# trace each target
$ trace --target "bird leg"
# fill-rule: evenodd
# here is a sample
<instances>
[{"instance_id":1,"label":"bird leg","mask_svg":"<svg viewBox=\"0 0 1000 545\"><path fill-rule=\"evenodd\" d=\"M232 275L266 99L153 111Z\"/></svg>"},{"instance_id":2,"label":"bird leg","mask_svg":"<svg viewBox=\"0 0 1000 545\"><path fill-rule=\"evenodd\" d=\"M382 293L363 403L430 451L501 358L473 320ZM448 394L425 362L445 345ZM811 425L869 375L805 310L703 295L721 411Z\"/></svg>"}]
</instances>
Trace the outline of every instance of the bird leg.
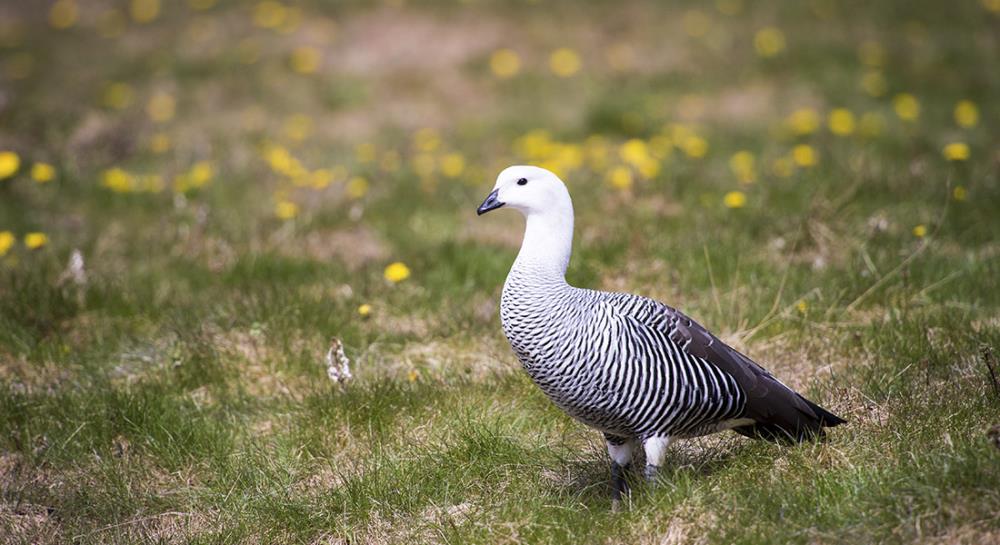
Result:
<instances>
[{"instance_id":1,"label":"bird leg","mask_svg":"<svg viewBox=\"0 0 1000 545\"><path fill-rule=\"evenodd\" d=\"M673 438L668 436L648 437L643 442L643 447L646 457L646 464L644 474L647 481L654 481L657 476L665 458L667 448L672 442Z\"/></svg>"},{"instance_id":2,"label":"bird leg","mask_svg":"<svg viewBox=\"0 0 1000 545\"><path fill-rule=\"evenodd\" d=\"M612 495L612 509L618 512L622 497L627 495L629 491L626 476L627 471L631 463L634 444L634 442L630 439L606 435L607 447L611 459Z\"/></svg>"}]
</instances>

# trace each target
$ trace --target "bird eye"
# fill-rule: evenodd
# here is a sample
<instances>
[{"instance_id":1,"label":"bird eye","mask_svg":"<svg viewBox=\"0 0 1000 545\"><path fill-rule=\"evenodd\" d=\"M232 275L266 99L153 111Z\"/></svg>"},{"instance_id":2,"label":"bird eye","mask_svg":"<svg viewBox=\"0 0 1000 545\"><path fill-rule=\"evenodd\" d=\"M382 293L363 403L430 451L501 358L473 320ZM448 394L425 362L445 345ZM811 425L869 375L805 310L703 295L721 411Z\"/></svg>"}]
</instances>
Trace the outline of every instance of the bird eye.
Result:
<instances>
[{"instance_id":1,"label":"bird eye","mask_svg":"<svg viewBox=\"0 0 1000 545\"><path fill-rule=\"evenodd\" d=\"M521 186L526 185L528 181L527 179L522 177L523 178L518 179L516 183Z\"/></svg>"}]
</instances>

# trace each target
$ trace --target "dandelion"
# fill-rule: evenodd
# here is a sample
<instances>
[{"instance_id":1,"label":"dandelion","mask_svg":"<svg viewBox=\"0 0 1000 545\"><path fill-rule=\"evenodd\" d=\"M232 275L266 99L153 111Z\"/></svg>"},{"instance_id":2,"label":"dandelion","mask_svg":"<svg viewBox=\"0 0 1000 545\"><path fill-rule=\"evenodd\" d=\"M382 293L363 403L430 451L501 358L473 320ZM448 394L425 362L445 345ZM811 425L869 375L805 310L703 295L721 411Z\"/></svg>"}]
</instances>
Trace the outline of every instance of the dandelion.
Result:
<instances>
[{"instance_id":1,"label":"dandelion","mask_svg":"<svg viewBox=\"0 0 1000 545\"><path fill-rule=\"evenodd\" d=\"M873 41L866 41L861 43L858 49L858 56L860 61L867 66L874 67L884 66L887 55L885 49L880 43Z\"/></svg>"},{"instance_id":2,"label":"dandelion","mask_svg":"<svg viewBox=\"0 0 1000 545\"><path fill-rule=\"evenodd\" d=\"M106 188L118 193L125 193L134 190L135 186L135 180L133 176L121 168L115 167L103 172L101 176L101 185Z\"/></svg>"},{"instance_id":3,"label":"dandelion","mask_svg":"<svg viewBox=\"0 0 1000 545\"><path fill-rule=\"evenodd\" d=\"M413 142L414 146L418 151L425 152L432 152L439 148L441 144L441 138L438 132L432 128L422 128L415 133L413 137Z\"/></svg>"},{"instance_id":4,"label":"dandelion","mask_svg":"<svg viewBox=\"0 0 1000 545\"><path fill-rule=\"evenodd\" d=\"M398 261L392 263L385 268L384 273L384 278L390 282L397 283L409 278L411 273L409 268L403 263Z\"/></svg>"},{"instance_id":5,"label":"dandelion","mask_svg":"<svg viewBox=\"0 0 1000 545\"><path fill-rule=\"evenodd\" d=\"M792 151L792 158L796 165L800 167L806 168L814 166L818 163L818 154L812 146L806 144L802 144L794 147Z\"/></svg>"},{"instance_id":6,"label":"dandelion","mask_svg":"<svg viewBox=\"0 0 1000 545\"><path fill-rule=\"evenodd\" d=\"M702 137L695 135L689 135L681 140L678 145L687 156L693 158L702 158L707 154L708 148L708 142Z\"/></svg>"},{"instance_id":7,"label":"dandelion","mask_svg":"<svg viewBox=\"0 0 1000 545\"><path fill-rule=\"evenodd\" d=\"M948 144L943 148L942 152L945 158L950 161L964 161L968 159L970 155L970 150L968 145L963 142L953 142Z\"/></svg>"},{"instance_id":8,"label":"dandelion","mask_svg":"<svg viewBox=\"0 0 1000 545\"><path fill-rule=\"evenodd\" d=\"M869 95L873 97L878 97L882 96L887 92L888 86L885 78L881 72L876 70L865 72L861 80L861 88Z\"/></svg>"},{"instance_id":9,"label":"dandelion","mask_svg":"<svg viewBox=\"0 0 1000 545\"><path fill-rule=\"evenodd\" d=\"M918 238L924 238L927 234L927 228L924 224L920 224L913 227L912 232L913 235Z\"/></svg>"},{"instance_id":10,"label":"dandelion","mask_svg":"<svg viewBox=\"0 0 1000 545\"><path fill-rule=\"evenodd\" d=\"M778 157L772 163L772 172L777 176L783 178L789 178L794 172L794 164L793 160L787 157Z\"/></svg>"},{"instance_id":11,"label":"dandelion","mask_svg":"<svg viewBox=\"0 0 1000 545\"><path fill-rule=\"evenodd\" d=\"M801 108L792 112L788 117L786 123L793 132L798 135L807 135L813 133L819 128L820 120L819 114L813 108Z\"/></svg>"},{"instance_id":12,"label":"dandelion","mask_svg":"<svg viewBox=\"0 0 1000 545\"><path fill-rule=\"evenodd\" d=\"M730 191L724 195L723 202L724 206L731 209L738 209L744 207L746 203L746 195L741 191Z\"/></svg>"},{"instance_id":13,"label":"dandelion","mask_svg":"<svg viewBox=\"0 0 1000 545\"><path fill-rule=\"evenodd\" d=\"M158 154L162 154L170 150L171 144L171 140L168 134L161 132L157 132L151 137L149 145L152 152Z\"/></svg>"},{"instance_id":14,"label":"dandelion","mask_svg":"<svg viewBox=\"0 0 1000 545\"><path fill-rule=\"evenodd\" d=\"M358 306L357 308L357 312L362 318L366 318L372 313L372 308L370 304L365 303Z\"/></svg>"},{"instance_id":15,"label":"dandelion","mask_svg":"<svg viewBox=\"0 0 1000 545\"><path fill-rule=\"evenodd\" d=\"M46 183L54 179L55 175L55 168L50 164L42 162L37 162L33 164L31 171L31 176L34 181L38 183Z\"/></svg>"},{"instance_id":16,"label":"dandelion","mask_svg":"<svg viewBox=\"0 0 1000 545\"><path fill-rule=\"evenodd\" d=\"M649 151L646 142L640 139L633 138L622 144L619 150L619 155L622 160L632 165L637 167L650 159Z\"/></svg>"},{"instance_id":17,"label":"dandelion","mask_svg":"<svg viewBox=\"0 0 1000 545\"><path fill-rule=\"evenodd\" d=\"M53 28L60 29L66 29L74 26L77 21L79 13L78 5L75 0L57 0L52 6L49 11L49 23Z\"/></svg>"},{"instance_id":18,"label":"dandelion","mask_svg":"<svg viewBox=\"0 0 1000 545\"><path fill-rule=\"evenodd\" d=\"M213 163L209 161L198 161L191 167L187 174L193 188L199 188L208 184L215 176L215 167Z\"/></svg>"},{"instance_id":19,"label":"dandelion","mask_svg":"<svg viewBox=\"0 0 1000 545\"><path fill-rule=\"evenodd\" d=\"M131 0L130 7L130 13L133 20L142 24L151 22L157 18L160 13L160 0Z\"/></svg>"},{"instance_id":20,"label":"dandelion","mask_svg":"<svg viewBox=\"0 0 1000 545\"><path fill-rule=\"evenodd\" d=\"M28 249L33 250L39 249L47 244L49 240L47 234L40 232L28 232L24 238L24 244Z\"/></svg>"},{"instance_id":21,"label":"dandelion","mask_svg":"<svg viewBox=\"0 0 1000 545\"><path fill-rule=\"evenodd\" d=\"M176 102L173 96L165 92L157 92L148 101L146 110L149 117L153 122L161 123L169 121L174 117L176 108Z\"/></svg>"},{"instance_id":22,"label":"dandelion","mask_svg":"<svg viewBox=\"0 0 1000 545\"><path fill-rule=\"evenodd\" d=\"M753 183L756 179L756 161L754 155L750 152L745 150L741 150L732 155L729 161L730 168L740 183Z\"/></svg>"},{"instance_id":23,"label":"dandelion","mask_svg":"<svg viewBox=\"0 0 1000 545\"><path fill-rule=\"evenodd\" d=\"M920 116L920 103L912 94L906 93L899 93L893 99L893 107L897 116L904 121L914 121Z\"/></svg>"},{"instance_id":24,"label":"dandelion","mask_svg":"<svg viewBox=\"0 0 1000 545\"><path fill-rule=\"evenodd\" d=\"M806 313L808 309L808 305L806 301L804 299L798 301L795 306L799 313L804 314Z\"/></svg>"},{"instance_id":25,"label":"dandelion","mask_svg":"<svg viewBox=\"0 0 1000 545\"><path fill-rule=\"evenodd\" d=\"M311 135L313 131L313 123L312 119L305 115L301 114L295 114L286 119L284 126L285 135L290 139L297 142L303 141Z\"/></svg>"},{"instance_id":26,"label":"dandelion","mask_svg":"<svg viewBox=\"0 0 1000 545\"><path fill-rule=\"evenodd\" d=\"M633 176L631 170L627 167L619 165L611 169L606 176L606 181L613 187L619 190L628 191L633 186Z\"/></svg>"},{"instance_id":27,"label":"dandelion","mask_svg":"<svg viewBox=\"0 0 1000 545\"><path fill-rule=\"evenodd\" d=\"M285 200L280 200L275 205L274 213L276 217L282 220L289 220L294 218L298 215L300 210L298 205L293 202Z\"/></svg>"},{"instance_id":28,"label":"dandelion","mask_svg":"<svg viewBox=\"0 0 1000 545\"><path fill-rule=\"evenodd\" d=\"M953 198L957 201L964 201L967 199L968 193L966 188L960 185L958 185L953 189L952 194Z\"/></svg>"},{"instance_id":29,"label":"dandelion","mask_svg":"<svg viewBox=\"0 0 1000 545\"><path fill-rule=\"evenodd\" d=\"M757 32L754 37L754 46L758 54L762 57L767 58L775 56L782 52L785 48L786 44L785 37L782 31L773 27L765 27Z\"/></svg>"},{"instance_id":30,"label":"dandelion","mask_svg":"<svg viewBox=\"0 0 1000 545\"><path fill-rule=\"evenodd\" d=\"M20 167L20 157L16 152L4 150L6 151L0 151L0 180L9 178L16 174Z\"/></svg>"},{"instance_id":31,"label":"dandelion","mask_svg":"<svg viewBox=\"0 0 1000 545\"><path fill-rule=\"evenodd\" d=\"M16 238L11 231L5 230L0 232L0 257L5 256L13 246L16 242Z\"/></svg>"},{"instance_id":32,"label":"dandelion","mask_svg":"<svg viewBox=\"0 0 1000 545\"><path fill-rule=\"evenodd\" d=\"M954 111L954 119L959 126L966 128L974 127L978 124L979 116L978 108L975 103L969 100L961 100L956 105Z\"/></svg>"},{"instance_id":33,"label":"dandelion","mask_svg":"<svg viewBox=\"0 0 1000 545\"><path fill-rule=\"evenodd\" d=\"M845 108L838 108L831 111L828 117L828 128L834 134L840 136L846 136L852 134L855 129L855 116L851 111Z\"/></svg>"},{"instance_id":34,"label":"dandelion","mask_svg":"<svg viewBox=\"0 0 1000 545\"><path fill-rule=\"evenodd\" d=\"M253 24L261 28L277 28L283 24L287 16L287 8L280 2L269 0L265 0L256 4L253 11Z\"/></svg>"},{"instance_id":35,"label":"dandelion","mask_svg":"<svg viewBox=\"0 0 1000 545\"><path fill-rule=\"evenodd\" d=\"M359 144L355 148L355 157L357 161L363 164L374 162L377 156L376 153L376 148L374 144L369 142L364 142Z\"/></svg>"},{"instance_id":36,"label":"dandelion","mask_svg":"<svg viewBox=\"0 0 1000 545\"><path fill-rule=\"evenodd\" d=\"M102 97L102 102L104 106L117 110L121 110L126 108L131 105L134 99L134 90L129 84L117 82L108 84L105 88Z\"/></svg>"},{"instance_id":37,"label":"dandelion","mask_svg":"<svg viewBox=\"0 0 1000 545\"><path fill-rule=\"evenodd\" d=\"M578 54L573 50L569 48L559 48L552 52L549 61L551 71L556 75L560 77L571 77L579 71L582 65L582 62Z\"/></svg>"},{"instance_id":38,"label":"dandelion","mask_svg":"<svg viewBox=\"0 0 1000 545\"><path fill-rule=\"evenodd\" d=\"M491 71L496 77L504 79L515 76L520 70L521 64L520 58L517 53L510 49L504 48L496 51L491 55L489 63Z\"/></svg>"},{"instance_id":39,"label":"dandelion","mask_svg":"<svg viewBox=\"0 0 1000 545\"><path fill-rule=\"evenodd\" d=\"M417 381L420 376L420 372L414 369L408 372L408 381L412 383Z\"/></svg>"},{"instance_id":40,"label":"dandelion","mask_svg":"<svg viewBox=\"0 0 1000 545\"><path fill-rule=\"evenodd\" d=\"M443 175L450 178L456 178L461 175L465 168L465 160L461 153L453 152L444 155L441 159L440 164L440 168Z\"/></svg>"},{"instance_id":41,"label":"dandelion","mask_svg":"<svg viewBox=\"0 0 1000 545\"><path fill-rule=\"evenodd\" d=\"M353 199L360 199L365 196L369 188L369 183L365 178L357 176L351 179L347 184L345 189L348 196Z\"/></svg>"},{"instance_id":42,"label":"dandelion","mask_svg":"<svg viewBox=\"0 0 1000 545\"><path fill-rule=\"evenodd\" d=\"M295 72L305 75L314 74L319 70L322 58L319 50L310 46L302 46L293 50L290 59L290 65Z\"/></svg>"}]
</instances>

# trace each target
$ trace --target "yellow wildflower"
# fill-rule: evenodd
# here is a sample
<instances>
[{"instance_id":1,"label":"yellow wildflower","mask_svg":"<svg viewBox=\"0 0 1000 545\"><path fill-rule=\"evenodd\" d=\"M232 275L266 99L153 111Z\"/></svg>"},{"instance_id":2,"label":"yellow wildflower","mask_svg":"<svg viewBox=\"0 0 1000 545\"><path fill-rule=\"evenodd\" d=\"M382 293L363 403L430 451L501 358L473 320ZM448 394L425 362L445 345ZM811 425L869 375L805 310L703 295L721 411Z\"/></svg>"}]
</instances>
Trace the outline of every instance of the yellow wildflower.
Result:
<instances>
[{"instance_id":1,"label":"yellow wildflower","mask_svg":"<svg viewBox=\"0 0 1000 545\"><path fill-rule=\"evenodd\" d=\"M865 73L861 81L861 87L867 94L873 97L878 97L882 96L887 92L888 85L881 71L873 70Z\"/></svg>"},{"instance_id":2,"label":"yellow wildflower","mask_svg":"<svg viewBox=\"0 0 1000 545\"><path fill-rule=\"evenodd\" d=\"M376 148L374 144L369 142L365 142L358 144L355 148L355 157L358 162L365 164L373 162L376 158Z\"/></svg>"},{"instance_id":3,"label":"yellow wildflower","mask_svg":"<svg viewBox=\"0 0 1000 545\"><path fill-rule=\"evenodd\" d=\"M787 124L794 133L798 135L805 135L813 133L818 129L820 122L819 114L813 108L800 108L791 113L787 120Z\"/></svg>"},{"instance_id":4,"label":"yellow wildflower","mask_svg":"<svg viewBox=\"0 0 1000 545\"><path fill-rule=\"evenodd\" d=\"M968 145L963 142L953 142L946 145L943 149L943 154L946 159L950 161L964 161L968 159L970 155L970 150Z\"/></svg>"},{"instance_id":5,"label":"yellow wildflower","mask_svg":"<svg viewBox=\"0 0 1000 545\"><path fill-rule=\"evenodd\" d=\"M754 37L754 46L757 52L760 56L765 58L772 57L782 52L785 48L786 44L785 37L782 31L773 27L765 27L757 32Z\"/></svg>"},{"instance_id":6,"label":"yellow wildflower","mask_svg":"<svg viewBox=\"0 0 1000 545\"><path fill-rule=\"evenodd\" d=\"M41 232L30 232L25 235L24 239L24 243L27 248L33 250L43 247L48 243L48 236Z\"/></svg>"},{"instance_id":7,"label":"yellow wildflower","mask_svg":"<svg viewBox=\"0 0 1000 545\"><path fill-rule=\"evenodd\" d=\"M133 89L128 83L109 83L105 88L102 98L102 103L107 107L118 110L121 110L131 105L134 99L134 93Z\"/></svg>"},{"instance_id":8,"label":"yellow wildflower","mask_svg":"<svg viewBox=\"0 0 1000 545\"><path fill-rule=\"evenodd\" d=\"M353 199L359 199L365 196L369 187L368 181L364 177L355 176L346 184L346 192L349 197Z\"/></svg>"},{"instance_id":9,"label":"yellow wildflower","mask_svg":"<svg viewBox=\"0 0 1000 545\"><path fill-rule=\"evenodd\" d=\"M4 150L6 151L0 151L0 180L8 178L16 174L20 167L20 157L16 152Z\"/></svg>"},{"instance_id":10,"label":"yellow wildflower","mask_svg":"<svg viewBox=\"0 0 1000 545\"><path fill-rule=\"evenodd\" d=\"M305 115L301 114L295 114L286 119L284 125L284 131L287 137L292 140L298 142L303 141L311 135L313 130L313 123L312 119Z\"/></svg>"},{"instance_id":11,"label":"yellow wildflower","mask_svg":"<svg viewBox=\"0 0 1000 545\"><path fill-rule=\"evenodd\" d=\"M101 185L106 188L119 193L131 192L135 187L135 180L133 176L121 168L115 167L103 172L101 176Z\"/></svg>"},{"instance_id":12,"label":"yellow wildflower","mask_svg":"<svg viewBox=\"0 0 1000 545\"><path fill-rule=\"evenodd\" d=\"M74 26L77 21L79 13L78 5L75 0L57 0L52 6L49 11L49 22L52 27L58 29L66 29Z\"/></svg>"},{"instance_id":13,"label":"yellow wildflower","mask_svg":"<svg viewBox=\"0 0 1000 545\"><path fill-rule=\"evenodd\" d=\"M441 139L439 134L434 128L422 128L415 133L413 137L413 142L414 146L418 151L425 152L432 152L439 148L441 144Z\"/></svg>"},{"instance_id":14,"label":"yellow wildflower","mask_svg":"<svg viewBox=\"0 0 1000 545\"><path fill-rule=\"evenodd\" d=\"M954 188L952 193L954 200L959 201L966 201L968 193L966 188L960 185L959 185Z\"/></svg>"},{"instance_id":15,"label":"yellow wildflower","mask_svg":"<svg viewBox=\"0 0 1000 545\"><path fill-rule=\"evenodd\" d=\"M193 187L198 188L202 187L209 183L215 176L215 167L213 163L209 161L204 160L194 163L188 172L188 176Z\"/></svg>"},{"instance_id":16,"label":"yellow wildflower","mask_svg":"<svg viewBox=\"0 0 1000 545\"><path fill-rule=\"evenodd\" d=\"M147 113L151 120L160 123L167 122L175 116L176 102L173 96L168 93L160 91L154 94L147 103Z\"/></svg>"},{"instance_id":17,"label":"yellow wildflower","mask_svg":"<svg viewBox=\"0 0 1000 545\"><path fill-rule=\"evenodd\" d=\"M924 224L920 224L915 226L912 230L913 235L918 238L924 238L927 234L927 228Z\"/></svg>"},{"instance_id":18,"label":"yellow wildflower","mask_svg":"<svg viewBox=\"0 0 1000 545\"><path fill-rule=\"evenodd\" d=\"M912 94L906 93L899 93L893 99L893 107L898 117L905 121L914 121L920 116L920 103Z\"/></svg>"},{"instance_id":19,"label":"yellow wildflower","mask_svg":"<svg viewBox=\"0 0 1000 545\"><path fill-rule=\"evenodd\" d=\"M301 46L293 50L290 59L290 65L295 72L305 75L316 73L320 67L322 59L320 51L316 48L308 46Z\"/></svg>"},{"instance_id":20,"label":"yellow wildflower","mask_svg":"<svg viewBox=\"0 0 1000 545\"><path fill-rule=\"evenodd\" d=\"M708 150L708 142L702 137L695 135L688 135L677 144L687 156L693 158L701 158L705 156Z\"/></svg>"},{"instance_id":21,"label":"yellow wildflower","mask_svg":"<svg viewBox=\"0 0 1000 545\"><path fill-rule=\"evenodd\" d=\"M633 182L633 176L631 170L627 167L619 165L609 170L606 176L607 182L614 188L625 191L631 189Z\"/></svg>"},{"instance_id":22,"label":"yellow wildflower","mask_svg":"<svg viewBox=\"0 0 1000 545\"><path fill-rule=\"evenodd\" d=\"M361 317L366 318L371 314L372 308L370 304L365 303L358 306L357 312Z\"/></svg>"},{"instance_id":23,"label":"yellow wildflower","mask_svg":"<svg viewBox=\"0 0 1000 545\"><path fill-rule=\"evenodd\" d=\"M723 199L724 206L731 209L736 209L744 207L746 203L746 195L740 191L731 191L726 193Z\"/></svg>"},{"instance_id":24,"label":"yellow wildflower","mask_svg":"<svg viewBox=\"0 0 1000 545\"><path fill-rule=\"evenodd\" d=\"M556 75L560 77L568 77L572 76L578 72L582 66L582 62L578 54L573 50L569 48L559 48L552 52L549 61L551 71Z\"/></svg>"},{"instance_id":25,"label":"yellow wildflower","mask_svg":"<svg viewBox=\"0 0 1000 545\"><path fill-rule=\"evenodd\" d=\"M505 48L495 51L490 58L490 67L493 74L497 77L506 79L512 77L518 73L521 65L520 58L517 53L510 49Z\"/></svg>"},{"instance_id":26,"label":"yellow wildflower","mask_svg":"<svg viewBox=\"0 0 1000 545\"><path fill-rule=\"evenodd\" d=\"M879 67L884 65L887 55L885 49L880 43L873 41L866 41L861 43L858 49L858 56L862 63L871 67Z\"/></svg>"},{"instance_id":27,"label":"yellow wildflower","mask_svg":"<svg viewBox=\"0 0 1000 545\"><path fill-rule=\"evenodd\" d=\"M36 162L32 167L31 172L31 176L33 180L39 183L45 183L54 179L55 175L55 168L50 164L42 162Z\"/></svg>"},{"instance_id":28,"label":"yellow wildflower","mask_svg":"<svg viewBox=\"0 0 1000 545\"><path fill-rule=\"evenodd\" d=\"M161 154L167 152L171 146L171 140L168 134L162 132L158 132L153 134L150 140L149 147L150 145L150 150L157 154Z\"/></svg>"},{"instance_id":29,"label":"yellow wildflower","mask_svg":"<svg viewBox=\"0 0 1000 545\"><path fill-rule=\"evenodd\" d=\"M396 283L408 279L411 273L409 268L403 262L393 262L385 268L384 273L385 279L393 283Z\"/></svg>"},{"instance_id":30,"label":"yellow wildflower","mask_svg":"<svg viewBox=\"0 0 1000 545\"><path fill-rule=\"evenodd\" d=\"M994 13L1000 13L1000 0L980 0L984 8Z\"/></svg>"},{"instance_id":31,"label":"yellow wildflower","mask_svg":"<svg viewBox=\"0 0 1000 545\"><path fill-rule=\"evenodd\" d=\"M978 124L979 116L978 108L975 103L969 100L961 100L956 105L954 111L954 119L959 126L966 128L974 127Z\"/></svg>"},{"instance_id":32,"label":"yellow wildflower","mask_svg":"<svg viewBox=\"0 0 1000 545\"><path fill-rule=\"evenodd\" d=\"M799 300L796 304L796 308L801 314L805 314L806 313L808 309L808 305L806 301L804 300Z\"/></svg>"},{"instance_id":33,"label":"yellow wildflower","mask_svg":"<svg viewBox=\"0 0 1000 545\"><path fill-rule=\"evenodd\" d=\"M794 172L794 165L793 160L787 157L778 157L772 163L772 172L777 176L783 178L789 178Z\"/></svg>"},{"instance_id":34,"label":"yellow wildflower","mask_svg":"<svg viewBox=\"0 0 1000 545\"><path fill-rule=\"evenodd\" d=\"M285 220L289 220L295 218L299 213L299 206L293 202L285 200L281 200L276 203L275 208L275 216L280 219Z\"/></svg>"},{"instance_id":35,"label":"yellow wildflower","mask_svg":"<svg viewBox=\"0 0 1000 545\"><path fill-rule=\"evenodd\" d=\"M461 175L465 168L465 160L462 154L455 152L446 154L441 158L440 167L442 174L450 178L456 178Z\"/></svg>"},{"instance_id":36,"label":"yellow wildflower","mask_svg":"<svg viewBox=\"0 0 1000 545\"><path fill-rule=\"evenodd\" d=\"M414 369L408 372L408 378L409 382L416 382L420 376L420 372Z\"/></svg>"},{"instance_id":37,"label":"yellow wildflower","mask_svg":"<svg viewBox=\"0 0 1000 545\"><path fill-rule=\"evenodd\" d=\"M729 161L730 169L741 183L753 183L756 179L756 161L754 155L750 152L745 150L741 150L732 155Z\"/></svg>"},{"instance_id":38,"label":"yellow wildflower","mask_svg":"<svg viewBox=\"0 0 1000 545\"><path fill-rule=\"evenodd\" d=\"M6 255L13 246L16 241L16 239L12 232L8 230L3 230L5 231L0 231L0 257Z\"/></svg>"},{"instance_id":39,"label":"yellow wildflower","mask_svg":"<svg viewBox=\"0 0 1000 545\"><path fill-rule=\"evenodd\" d=\"M130 13L133 20L139 23L147 23L156 19L160 13L160 0L131 0L130 7Z\"/></svg>"},{"instance_id":40,"label":"yellow wildflower","mask_svg":"<svg viewBox=\"0 0 1000 545\"><path fill-rule=\"evenodd\" d=\"M253 21L256 26L263 28L277 28L283 24L287 16L287 8L280 2L269 0L265 0L256 4L253 11Z\"/></svg>"},{"instance_id":41,"label":"yellow wildflower","mask_svg":"<svg viewBox=\"0 0 1000 545\"><path fill-rule=\"evenodd\" d=\"M816 165L818 161L818 155L812 146L806 144L802 144L794 147L792 151L792 158L797 166L806 168L811 167Z\"/></svg>"},{"instance_id":42,"label":"yellow wildflower","mask_svg":"<svg viewBox=\"0 0 1000 545\"><path fill-rule=\"evenodd\" d=\"M846 136L852 134L855 129L855 116L851 111L845 108L839 108L832 110L828 117L828 126L830 131L836 135L841 136Z\"/></svg>"},{"instance_id":43,"label":"yellow wildflower","mask_svg":"<svg viewBox=\"0 0 1000 545\"><path fill-rule=\"evenodd\" d=\"M622 160L637 167L647 161L650 157L646 142L640 139L633 138L622 144L619 150L619 155Z\"/></svg>"}]
</instances>

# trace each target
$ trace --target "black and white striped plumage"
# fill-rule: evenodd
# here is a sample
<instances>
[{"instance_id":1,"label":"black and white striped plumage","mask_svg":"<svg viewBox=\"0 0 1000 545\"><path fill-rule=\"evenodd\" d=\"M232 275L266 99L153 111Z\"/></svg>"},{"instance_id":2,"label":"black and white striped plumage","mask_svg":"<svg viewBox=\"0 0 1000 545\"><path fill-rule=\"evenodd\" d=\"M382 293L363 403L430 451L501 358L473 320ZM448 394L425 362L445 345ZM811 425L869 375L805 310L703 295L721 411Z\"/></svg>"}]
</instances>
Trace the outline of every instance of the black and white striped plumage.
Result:
<instances>
[{"instance_id":1,"label":"black and white striped plumage","mask_svg":"<svg viewBox=\"0 0 1000 545\"><path fill-rule=\"evenodd\" d=\"M822 434L822 429L845 422L786 387L757 364L728 346L681 312L651 299L635 295L575 288L567 284L564 277L571 250L573 223L572 203L563 183L552 173L536 167L516 166L503 170L479 214L505 205L522 211L527 220L523 245L505 283L499 308L505 336L530 377L554 403L581 422L604 432L619 480L621 467L629 464L634 443L643 443L650 471L660 465L666 445L674 438L691 437L728 429L753 437L799 440ZM623 490L623 482L617 482L615 491Z\"/></svg>"}]
</instances>

